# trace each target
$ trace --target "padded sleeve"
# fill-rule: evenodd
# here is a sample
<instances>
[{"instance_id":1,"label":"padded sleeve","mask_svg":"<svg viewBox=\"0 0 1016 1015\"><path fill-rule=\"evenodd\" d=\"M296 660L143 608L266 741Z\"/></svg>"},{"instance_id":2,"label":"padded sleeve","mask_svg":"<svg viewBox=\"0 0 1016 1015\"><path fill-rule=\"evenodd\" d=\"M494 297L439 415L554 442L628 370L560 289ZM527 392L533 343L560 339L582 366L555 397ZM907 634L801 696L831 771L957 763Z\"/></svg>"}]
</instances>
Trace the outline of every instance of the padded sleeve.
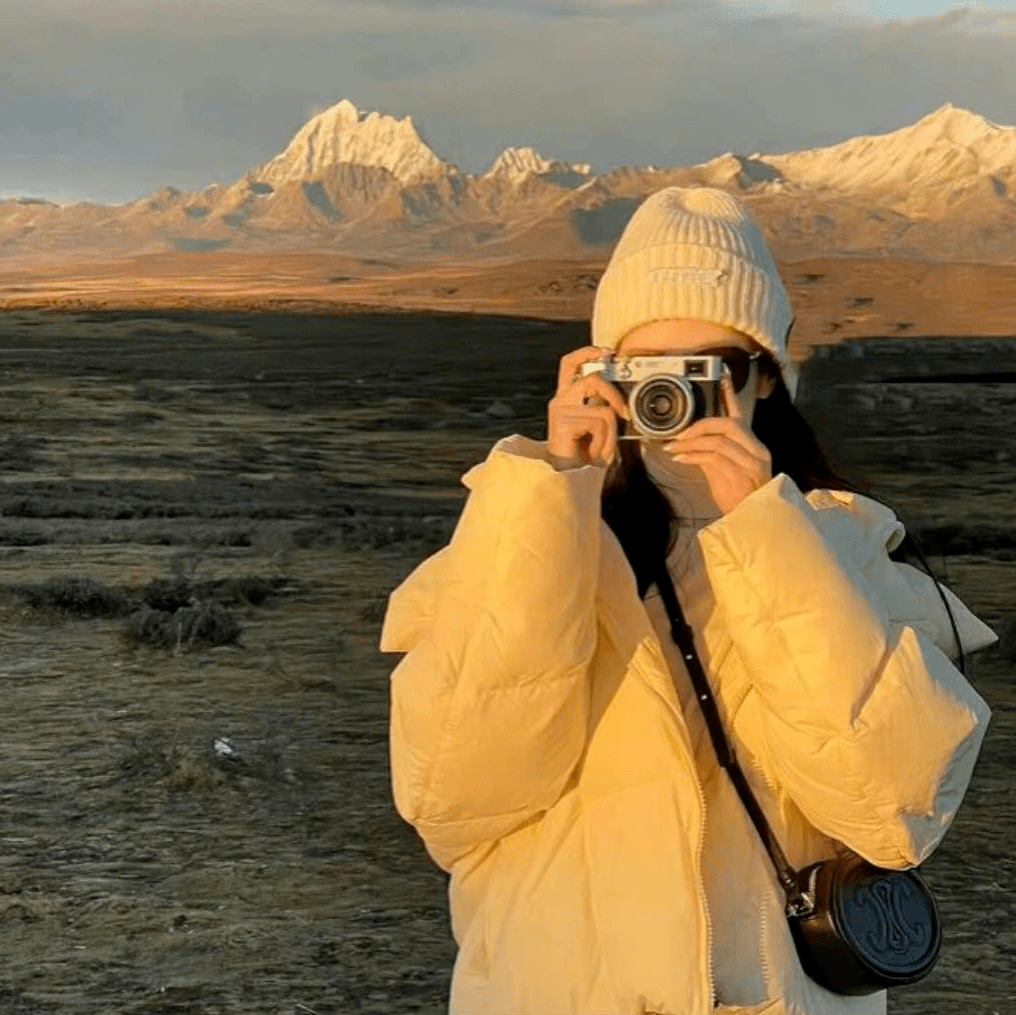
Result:
<instances>
[{"instance_id":1,"label":"padded sleeve","mask_svg":"<svg viewBox=\"0 0 1016 1015\"><path fill-rule=\"evenodd\" d=\"M600 498L605 469L596 465L558 472L547 459L542 443L515 434L497 443L486 460L462 476L470 493L449 545L422 565L391 595L381 641L382 651L407 651L391 675L390 756L394 801L399 814L417 829L434 860L446 870L470 849L503 836L556 802L584 749L588 716L588 670L596 644L595 598L599 566Z\"/></svg>"},{"instance_id":2,"label":"padded sleeve","mask_svg":"<svg viewBox=\"0 0 1016 1015\"><path fill-rule=\"evenodd\" d=\"M990 717L990 709L946 654L953 632L929 577L926 587L909 566L890 561L884 540L888 533L898 543L896 526L873 527L859 506L816 509L782 472L743 500L733 511L700 531L699 538L713 590L758 700L757 721L738 729L749 747L815 827L881 867L902 868L922 863L944 836L966 791ZM994 643L998 637L949 592L966 652Z\"/></svg>"}]
</instances>

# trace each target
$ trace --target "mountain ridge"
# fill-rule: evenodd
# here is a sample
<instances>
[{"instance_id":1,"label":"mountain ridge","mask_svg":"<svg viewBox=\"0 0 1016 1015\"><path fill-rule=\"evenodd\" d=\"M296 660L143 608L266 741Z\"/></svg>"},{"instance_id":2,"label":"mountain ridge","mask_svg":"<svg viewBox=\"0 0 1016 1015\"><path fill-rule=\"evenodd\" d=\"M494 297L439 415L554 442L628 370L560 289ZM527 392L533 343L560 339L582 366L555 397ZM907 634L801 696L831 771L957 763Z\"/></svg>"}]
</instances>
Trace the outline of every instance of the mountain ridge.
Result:
<instances>
[{"instance_id":1,"label":"mountain ridge","mask_svg":"<svg viewBox=\"0 0 1016 1015\"><path fill-rule=\"evenodd\" d=\"M410 115L400 119L375 110L360 110L346 98L308 119L280 152L233 181L186 192L167 186L120 206L83 202L62 206L38 197L0 200L0 257L32 259L119 257L162 251L325 251L353 256L385 256L408 262L486 261L535 255L580 258L609 252L636 206L652 192L669 185L718 186L737 194L751 209L778 257L798 260L813 256L894 256L917 260L1016 264L1016 127L997 125L976 113L947 102L911 124L885 134L856 136L831 145L774 155L727 152L689 167L623 166L595 175L588 164L547 157L528 146L506 147L481 174L466 173L434 152L419 135Z\"/></svg>"}]
</instances>

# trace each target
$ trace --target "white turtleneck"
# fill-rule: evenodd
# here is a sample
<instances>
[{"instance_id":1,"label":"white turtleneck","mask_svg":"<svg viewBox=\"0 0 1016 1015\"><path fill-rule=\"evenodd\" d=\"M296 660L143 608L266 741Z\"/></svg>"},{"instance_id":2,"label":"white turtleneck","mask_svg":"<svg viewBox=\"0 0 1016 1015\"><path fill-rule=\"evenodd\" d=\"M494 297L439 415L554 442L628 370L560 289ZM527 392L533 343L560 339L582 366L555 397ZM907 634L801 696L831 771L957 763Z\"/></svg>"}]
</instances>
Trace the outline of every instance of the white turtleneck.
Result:
<instances>
[{"instance_id":1,"label":"white turtleneck","mask_svg":"<svg viewBox=\"0 0 1016 1015\"><path fill-rule=\"evenodd\" d=\"M715 606L696 535L699 529L723 516L709 489L704 471L698 466L674 461L670 453L663 450L661 440L639 441L647 472L659 488L663 491L679 519L676 542L667 559L668 567L682 611L695 634L694 640L706 673L710 672L710 662L700 635ZM702 713L682 657L673 640L666 609L657 587L653 584L646 594L645 605L669 663L676 690L685 712L701 780L703 776L713 777L716 766L715 756Z\"/></svg>"}]
</instances>

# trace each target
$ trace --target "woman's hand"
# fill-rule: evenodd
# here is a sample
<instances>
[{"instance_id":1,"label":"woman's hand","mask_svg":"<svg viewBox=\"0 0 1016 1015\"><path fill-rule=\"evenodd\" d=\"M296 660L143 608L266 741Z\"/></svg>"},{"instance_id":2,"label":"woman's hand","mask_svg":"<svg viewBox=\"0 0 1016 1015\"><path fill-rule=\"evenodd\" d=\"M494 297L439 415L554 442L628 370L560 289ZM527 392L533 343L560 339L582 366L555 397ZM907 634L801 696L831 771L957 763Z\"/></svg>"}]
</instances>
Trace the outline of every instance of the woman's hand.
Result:
<instances>
[{"instance_id":1,"label":"woman's hand","mask_svg":"<svg viewBox=\"0 0 1016 1015\"><path fill-rule=\"evenodd\" d=\"M732 387L728 371L724 369L721 376L720 394L727 416L701 418L683 431L673 440L664 445L664 450L672 452L676 460L700 466L705 474L713 498L723 515L728 514L749 494L772 479L770 451L756 437L742 411Z\"/></svg>"},{"instance_id":2,"label":"woman's hand","mask_svg":"<svg viewBox=\"0 0 1016 1015\"><path fill-rule=\"evenodd\" d=\"M609 350L593 346L584 346L565 354L560 360L557 391L548 404L548 449L558 468L572 468L591 464L609 466L617 455L618 417L629 419L629 413L624 398L616 387L596 372L584 377L579 377L578 370L583 363L603 358ZM585 399L598 399L599 404L587 404Z\"/></svg>"}]
</instances>

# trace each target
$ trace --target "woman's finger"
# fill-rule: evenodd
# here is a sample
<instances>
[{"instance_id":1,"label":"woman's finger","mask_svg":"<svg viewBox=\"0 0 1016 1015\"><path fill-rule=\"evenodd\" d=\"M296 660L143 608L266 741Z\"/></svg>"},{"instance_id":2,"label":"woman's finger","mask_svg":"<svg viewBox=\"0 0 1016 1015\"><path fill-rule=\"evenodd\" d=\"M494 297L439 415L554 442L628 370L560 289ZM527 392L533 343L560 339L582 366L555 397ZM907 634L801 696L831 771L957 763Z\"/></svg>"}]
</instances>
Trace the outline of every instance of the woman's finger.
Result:
<instances>
[{"instance_id":1,"label":"woman's finger","mask_svg":"<svg viewBox=\"0 0 1016 1015\"><path fill-rule=\"evenodd\" d=\"M688 464L698 465L705 471L720 475L729 480L744 480L746 471L726 455L716 452L690 452L685 456L683 452L681 457L686 457Z\"/></svg>"},{"instance_id":2,"label":"woman's finger","mask_svg":"<svg viewBox=\"0 0 1016 1015\"><path fill-rule=\"evenodd\" d=\"M720 392L722 403L728 417L735 419L744 419L744 414L733 389L732 376L728 366L723 364L721 373Z\"/></svg>"},{"instance_id":3,"label":"woman's finger","mask_svg":"<svg viewBox=\"0 0 1016 1015\"><path fill-rule=\"evenodd\" d=\"M598 404L585 400L596 398L601 399L604 404L610 405L619 416L626 419L631 418L624 396L616 386L597 373L577 378L555 397L563 403L580 404Z\"/></svg>"},{"instance_id":4,"label":"woman's finger","mask_svg":"<svg viewBox=\"0 0 1016 1015\"><path fill-rule=\"evenodd\" d=\"M607 406L594 406L561 404L556 411L556 419L559 429L572 440L580 443L586 448L589 458L596 459L609 463L616 447L617 439L617 427L616 418Z\"/></svg>"},{"instance_id":5,"label":"woman's finger","mask_svg":"<svg viewBox=\"0 0 1016 1015\"><path fill-rule=\"evenodd\" d=\"M762 485L762 479L746 472L724 455L713 452L697 452L688 455L688 464L695 465L703 471L717 505L725 515L750 492Z\"/></svg>"},{"instance_id":6,"label":"woman's finger","mask_svg":"<svg viewBox=\"0 0 1016 1015\"><path fill-rule=\"evenodd\" d=\"M576 379L580 367L585 363L604 358L608 350L591 346L585 346L564 355L561 359L559 365L557 392L559 394L567 390Z\"/></svg>"},{"instance_id":7,"label":"woman's finger","mask_svg":"<svg viewBox=\"0 0 1016 1015\"><path fill-rule=\"evenodd\" d=\"M771 456L768 448L763 444L750 432L746 431L732 419L725 418L709 417L694 424L664 447L672 451L694 446L694 442L701 440L712 441L719 440L736 444L755 460L766 464L771 462ZM708 443L699 447L712 447Z\"/></svg>"},{"instance_id":8,"label":"woman's finger","mask_svg":"<svg viewBox=\"0 0 1016 1015\"><path fill-rule=\"evenodd\" d=\"M759 467L768 463L751 454L742 446L732 441L714 437L690 438L684 441L679 441L670 450L673 455L687 455L690 462L700 461L703 455L717 454L722 456L740 469L756 476L760 471Z\"/></svg>"}]
</instances>

